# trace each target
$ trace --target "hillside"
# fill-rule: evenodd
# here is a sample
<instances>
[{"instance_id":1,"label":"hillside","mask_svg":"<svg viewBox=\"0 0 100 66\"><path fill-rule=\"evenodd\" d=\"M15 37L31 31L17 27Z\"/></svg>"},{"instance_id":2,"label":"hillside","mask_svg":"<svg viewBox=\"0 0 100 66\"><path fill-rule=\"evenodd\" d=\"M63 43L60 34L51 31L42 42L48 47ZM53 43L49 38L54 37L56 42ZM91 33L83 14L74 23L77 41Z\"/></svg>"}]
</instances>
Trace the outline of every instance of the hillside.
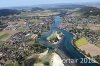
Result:
<instances>
[{"instance_id":1,"label":"hillside","mask_svg":"<svg viewBox=\"0 0 100 66\"><path fill-rule=\"evenodd\" d=\"M16 10L8 9L1 9L0 12L0 16L5 16L17 14L20 14L20 11Z\"/></svg>"},{"instance_id":2,"label":"hillside","mask_svg":"<svg viewBox=\"0 0 100 66\"><path fill-rule=\"evenodd\" d=\"M86 8L82 8L78 11L81 12L83 16L88 16L86 17L91 16L100 16L100 9L95 7L84 7Z\"/></svg>"},{"instance_id":3,"label":"hillside","mask_svg":"<svg viewBox=\"0 0 100 66\"><path fill-rule=\"evenodd\" d=\"M43 11L44 9L37 7L35 7L30 10L32 11Z\"/></svg>"},{"instance_id":4,"label":"hillside","mask_svg":"<svg viewBox=\"0 0 100 66\"><path fill-rule=\"evenodd\" d=\"M59 3L57 4L47 4L37 5L38 7L48 9L68 9L81 8L85 7L87 6L74 4L68 3Z\"/></svg>"}]
</instances>

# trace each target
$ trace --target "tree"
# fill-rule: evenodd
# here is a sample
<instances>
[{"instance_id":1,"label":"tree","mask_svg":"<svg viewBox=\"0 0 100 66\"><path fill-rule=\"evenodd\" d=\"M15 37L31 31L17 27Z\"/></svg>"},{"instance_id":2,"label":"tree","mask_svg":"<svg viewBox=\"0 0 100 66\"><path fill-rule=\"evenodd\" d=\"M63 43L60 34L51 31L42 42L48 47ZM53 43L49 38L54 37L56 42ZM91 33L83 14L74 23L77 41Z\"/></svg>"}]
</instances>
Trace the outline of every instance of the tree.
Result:
<instances>
[{"instance_id":1,"label":"tree","mask_svg":"<svg viewBox=\"0 0 100 66\"><path fill-rule=\"evenodd\" d=\"M82 53L85 54L87 53L83 50Z\"/></svg>"},{"instance_id":2,"label":"tree","mask_svg":"<svg viewBox=\"0 0 100 66\"><path fill-rule=\"evenodd\" d=\"M16 59L17 62L18 60L18 64L21 66L22 66L23 62L25 59L26 58L21 55L19 55Z\"/></svg>"},{"instance_id":3,"label":"tree","mask_svg":"<svg viewBox=\"0 0 100 66\"><path fill-rule=\"evenodd\" d=\"M44 62L44 64L45 66L49 66L50 65L48 61Z\"/></svg>"},{"instance_id":4,"label":"tree","mask_svg":"<svg viewBox=\"0 0 100 66\"><path fill-rule=\"evenodd\" d=\"M90 52L89 54L88 52L87 56L91 58Z\"/></svg>"},{"instance_id":5,"label":"tree","mask_svg":"<svg viewBox=\"0 0 100 66\"><path fill-rule=\"evenodd\" d=\"M99 64L100 62L100 55L95 56L92 58L96 58L95 59Z\"/></svg>"}]
</instances>

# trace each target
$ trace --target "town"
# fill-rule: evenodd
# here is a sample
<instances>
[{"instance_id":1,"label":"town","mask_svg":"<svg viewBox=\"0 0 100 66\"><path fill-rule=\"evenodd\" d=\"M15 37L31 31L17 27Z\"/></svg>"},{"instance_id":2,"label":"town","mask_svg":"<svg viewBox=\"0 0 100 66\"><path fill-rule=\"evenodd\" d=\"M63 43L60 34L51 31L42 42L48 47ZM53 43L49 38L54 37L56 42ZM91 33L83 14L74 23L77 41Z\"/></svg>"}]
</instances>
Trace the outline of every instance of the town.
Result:
<instances>
[{"instance_id":1,"label":"town","mask_svg":"<svg viewBox=\"0 0 100 66\"><path fill-rule=\"evenodd\" d=\"M88 6L84 5L68 4L52 4L52 7L50 3L49 7L48 5L43 5L36 7L19 7L4 9L0 9L0 66L81 66L79 65L86 66L99 66L100 64L100 18L100 9L96 7ZM86 59L86 62L81 63L81 58ZM65 63L61 62L65 59L69 62ZM89 60L91 61L89 65L88 63L88 59Z\"/></svg>"}]
</instances>

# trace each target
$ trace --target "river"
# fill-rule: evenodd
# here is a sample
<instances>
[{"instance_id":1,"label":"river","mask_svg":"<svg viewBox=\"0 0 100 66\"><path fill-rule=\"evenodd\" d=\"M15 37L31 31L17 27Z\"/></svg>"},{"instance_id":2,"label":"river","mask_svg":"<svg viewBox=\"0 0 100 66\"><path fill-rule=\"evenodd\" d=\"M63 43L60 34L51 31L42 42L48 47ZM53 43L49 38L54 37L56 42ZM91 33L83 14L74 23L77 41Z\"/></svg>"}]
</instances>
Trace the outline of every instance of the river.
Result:
<instances>
[{"instance_id":1,"label":"river","mask_svg":"<svg viewBox=\"0 0 100 66\"><path fill-rule=\"evenodd\" d=\"M62 17L58 16L53 16L54 20L54 22L51 27L51 28L48 32L41 36L40 40L43 42L46 42L44 43L48 44L47 37L51 34L53 33L51 32L58 31L59 31L63 33L64 34L64 38L63 39L60 43L60 44L65 47L61 48L62 50L63 48L62 52L64 52L66 56L68 56L72 59L76 59L80 60L78 61L81 65L75 65L78 66L100 66L100 65L99 65L95 63L80 63L82 61L81 58L87 58L82 54L74 47L72 42L74 35L73 34L66 31L62 29L59 29L59 26L63 21ZM71 66L71 65L70 64L70 66Z\"/></svg>"}]
</instances>

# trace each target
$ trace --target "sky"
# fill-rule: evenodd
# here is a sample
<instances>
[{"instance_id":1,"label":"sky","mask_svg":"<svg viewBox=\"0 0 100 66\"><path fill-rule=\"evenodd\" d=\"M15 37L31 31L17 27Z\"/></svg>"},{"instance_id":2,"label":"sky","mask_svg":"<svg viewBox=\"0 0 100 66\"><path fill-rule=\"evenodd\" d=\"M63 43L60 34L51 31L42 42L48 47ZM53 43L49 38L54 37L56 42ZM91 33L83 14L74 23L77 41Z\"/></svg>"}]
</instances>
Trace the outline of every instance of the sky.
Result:
<instances>
[{"instance_id":1,"label":"sky","mask_svg":"<svg viewBox=\"0 0 100 66\"><path fill-rule=\"evenodd\" d=\"M0 0L0 7L10 7L23 6L28 6L35 5L44 4L48 4L61 3L77 3L90 2L100 1L100 0Z\"/></svg>"}]
</instances>

